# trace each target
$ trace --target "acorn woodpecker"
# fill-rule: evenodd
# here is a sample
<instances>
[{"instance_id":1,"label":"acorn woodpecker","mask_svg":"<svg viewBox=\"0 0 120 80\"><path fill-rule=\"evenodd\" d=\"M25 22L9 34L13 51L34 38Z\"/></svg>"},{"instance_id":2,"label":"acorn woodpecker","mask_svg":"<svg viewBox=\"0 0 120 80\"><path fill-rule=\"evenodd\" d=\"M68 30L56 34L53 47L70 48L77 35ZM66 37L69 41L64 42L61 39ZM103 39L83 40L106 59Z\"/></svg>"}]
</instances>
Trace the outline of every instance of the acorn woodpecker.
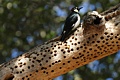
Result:
<instances>
[{"instance_id":1,"label":"acorn woodpecker","mask_svg":"<svg viewBox=\"0 0 120 80\"><path fill-rule=\"evenodd\" d=\"M77 8L79 7L73 7L71 10L71 12L66 19L63 30L61 36L60 41L64 41L72 32L74 32L79 25L80 23L80 19L79 10L83 8L84 7Z\"/></svg>"}]
</instances>

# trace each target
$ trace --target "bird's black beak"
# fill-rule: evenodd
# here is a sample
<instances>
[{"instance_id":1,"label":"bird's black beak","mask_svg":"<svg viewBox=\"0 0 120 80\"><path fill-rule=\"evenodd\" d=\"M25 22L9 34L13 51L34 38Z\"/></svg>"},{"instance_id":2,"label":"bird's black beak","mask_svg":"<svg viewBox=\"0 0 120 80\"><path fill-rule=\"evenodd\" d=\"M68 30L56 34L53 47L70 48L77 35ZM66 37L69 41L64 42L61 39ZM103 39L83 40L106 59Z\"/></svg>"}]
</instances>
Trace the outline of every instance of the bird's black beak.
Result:
<instances>
[{"instance_id":1,"label":"bird's black beak","mask_svg":"<svg viewBox=\"0 0 120 80\"><path fill-rule=\"evenodd\" d=\"M79 10L83 8L84 7L80 7L80 8L77 9Z\"/></svg>"}]
</instances>

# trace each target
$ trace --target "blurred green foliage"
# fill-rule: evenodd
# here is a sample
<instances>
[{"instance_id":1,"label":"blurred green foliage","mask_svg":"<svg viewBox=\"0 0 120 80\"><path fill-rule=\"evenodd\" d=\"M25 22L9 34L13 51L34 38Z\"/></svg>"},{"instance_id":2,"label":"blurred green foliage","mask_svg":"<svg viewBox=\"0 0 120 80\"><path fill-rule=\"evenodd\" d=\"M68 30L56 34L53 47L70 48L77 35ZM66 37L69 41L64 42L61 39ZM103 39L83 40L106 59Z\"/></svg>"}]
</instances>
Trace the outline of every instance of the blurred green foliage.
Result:
<instances>
[{"instance_id":1,"label":"blurred green foliage","mask_svg":"<svg viewBox=\"0 0 120 80\"><path fill-rule=\"evenodd\" d=\"M81 6L86 7L83 12L85 13L80 12L81 14L82 15L91 10L96 10L99 12L101 12L109 8L110 7L115 5L119 3L120 1L118 0L92 0L45 0L0 0L0 63L2 63L6 61L9 61L10 59L15 57L29 50L39 44L41 44L46 41L60 34L62 25L64 24L64 21L69 11L72 6ZM118 56L120 56L120 52L116 54L112 55L102 59L98 61L95 61L89 64L72 71L71 71L66 74L62 76L63 80L119 80L120 78L120 67L119 65L120 61ZM61 78L57 79L59 80ZM86 6L87 4L87 8Z\"/></svg>"}]
</instances>

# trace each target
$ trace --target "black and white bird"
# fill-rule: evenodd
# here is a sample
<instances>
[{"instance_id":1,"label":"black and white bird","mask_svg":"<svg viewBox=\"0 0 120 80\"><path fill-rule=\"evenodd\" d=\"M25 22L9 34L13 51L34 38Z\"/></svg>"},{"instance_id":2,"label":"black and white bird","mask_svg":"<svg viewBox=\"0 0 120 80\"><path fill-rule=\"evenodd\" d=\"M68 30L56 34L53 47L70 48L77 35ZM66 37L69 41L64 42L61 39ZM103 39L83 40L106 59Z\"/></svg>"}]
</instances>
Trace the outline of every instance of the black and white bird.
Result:
<instances>
[{"instance_id":1,"label":"black and white bird","mask_svg":"<svg viewBox=\"0 0 120 80\"><path fill-rule=\"evenodd\" d=\"M64 41L73 31L74 33L74 30L78 27L80 23L80 19L79 10L83 8L84 7L77 8L79 7L73 7L71 10L71 12L66 19L63 30L61 36L60 41Z\"/></svg>"}]
</instances>

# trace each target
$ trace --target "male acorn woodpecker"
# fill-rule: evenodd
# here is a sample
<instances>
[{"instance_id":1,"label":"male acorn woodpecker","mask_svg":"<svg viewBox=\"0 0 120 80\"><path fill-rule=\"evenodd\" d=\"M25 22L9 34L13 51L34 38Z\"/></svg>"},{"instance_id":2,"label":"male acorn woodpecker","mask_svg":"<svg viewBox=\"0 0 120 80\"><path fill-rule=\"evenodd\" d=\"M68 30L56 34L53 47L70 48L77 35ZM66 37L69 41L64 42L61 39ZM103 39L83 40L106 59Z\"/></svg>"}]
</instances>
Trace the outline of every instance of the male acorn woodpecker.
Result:
<instances>
[{"instance_id":1,"label":"male acorn woodpecker","mask_svg":"<svg viewBox=\"0 0 120 80\"><path fill-rule=\"evenodd\" d=\"M72 32L74 32L79 25L80 23L80 19L79 10L83 8L84 7L77 8L79 7L73 7L71 10L71 12L66 19L63 30L61 36L60 41L64 41Z\"/></svg>"}]
</instances>

